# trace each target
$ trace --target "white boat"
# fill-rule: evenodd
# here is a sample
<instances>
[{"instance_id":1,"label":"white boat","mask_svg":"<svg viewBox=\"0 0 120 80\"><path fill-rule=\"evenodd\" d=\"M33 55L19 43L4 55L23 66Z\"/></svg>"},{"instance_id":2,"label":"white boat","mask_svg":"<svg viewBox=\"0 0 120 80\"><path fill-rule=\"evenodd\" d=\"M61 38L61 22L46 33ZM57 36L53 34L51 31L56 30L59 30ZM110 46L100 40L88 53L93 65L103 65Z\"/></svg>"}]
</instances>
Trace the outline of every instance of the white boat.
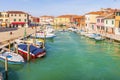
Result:
<instances>
[{"instance_id":1,"label":"white boat","mask_svg":"<svg viewBox=\"0 0 120 80\"><path fill-rule=\"evenodd\" d=\"M69 30L67 31L71 31L76 32L77 30L77 28L71 27L67 29Z\"/></svg>"},{"instance_id":2,"label":"white boat","mask_svg":"<svg viewBox=\"0 0 120 80\"><path fill-rule=\"evenodd\" d=\"M95 40L100 41L105 39L101 37L103 36L98 36L94 38Z\"/></svg>"},{"instance_id":3,"label":"white boat","mask_svg":"<svg viewBox=\"0 0 120 80\"><path fill-rule=\"evenodd\" d=\"M53 26L46 26L45 32L52 33L55 31L52 27Z\"/></svg>"},{"instance_id":4,"label":"white boat","mask_svg":"<svg viewBox=\"0 0 120 80\"><path fill-rule=\"evenodd\" d=\"M88 34L90 35L86 36L90 38L93 39L98 35L91 33L93 34Z\"/></svg>"},{"instance_id":5,"label":"white boat","mask_svg":"<svg viewBox=\"0 0 120 80\"><path fill-rule=\"evenodd\" d=\"M19 54L11 52L6 52L2 51L0 55L0 59L1 61L5 61L5 60L7 56L8 63L11 64L20 64L24 63L24 61L23 57Z\"/></svg>"},{"instance_id":6,"label":"white boat","mask_svg":"<svg viewBox=\"0 0 120 80\"><path fill-rule=\"evenodd\" d=\"M53 33L48 33L44 34L43 32L37 32L36 34L36 38L53 38L57 36Z\"/></svg>"}]
</instances>

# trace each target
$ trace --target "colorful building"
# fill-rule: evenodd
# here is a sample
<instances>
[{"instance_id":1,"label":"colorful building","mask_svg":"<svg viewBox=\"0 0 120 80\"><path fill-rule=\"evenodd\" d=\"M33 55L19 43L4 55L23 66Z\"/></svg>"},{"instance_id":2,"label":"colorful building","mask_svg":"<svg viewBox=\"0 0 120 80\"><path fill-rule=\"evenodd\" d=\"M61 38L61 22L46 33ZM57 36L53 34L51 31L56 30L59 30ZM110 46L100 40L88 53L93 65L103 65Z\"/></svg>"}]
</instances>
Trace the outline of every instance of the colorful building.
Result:
<instances>
[{"instance_id":1,"label":"colorful building","mask_svg":"<svg viewBox=\"0 0 120 80\"><path fill-rule=\"evenodd\" d=\"M0 12L0 26L2 27L6 27L10 24L8 24L8 20L9 18L8 13L4 12Z\"/></svg>"},{"instance_id":2,"label":"colorful building","mask_svg":"<svg viewBox=\"0 0 120 80\"><path fill-rule=\"evenodd\" d=\"M56 17L54 20L54 25L65 25L69 27L74 26L75 22L74 21L74 17L78 15L63 15Z\"/></svg>"},{"instance_id":3,"label":"colorful building","mask_svg":"<svg viewBox=\"0 0 120 80\"><path fill-rule=\"evenodd\" d=\"M54 17L52 16L48 16L44 15L46 16L40 16L39 18L40 22L38 22L42 25L47 24L53 25L54 21Z\"/></svg>"},{"instance_id":4,"label":"colorful building","mask_svg":"<svg viewBox=\"0 0 120 80\"><path fill-rule=\"evenodd\" d=\"M85 14L85 17L86 21L85 19L86 27L86 31L96 31L96 26L97 20L96 22L96 17L101 15L102 13L103 15L103 11L95 11L97 12L92 12Z\"/></svg>"},{"instance_id":5,"label":"colorful building","mask_svg":"<svg viewBox=\"0 0 120 80\"><path fill-rule=\"evenodd\" d=\"M113 34L115 33L115 15L113 14L111 14L105 17L104 18L104 25L106 33Z\"/></svg>"},{"instance_id":6,"label":"colorful building","mask_svg":"<svg viewBox=\"0 0 120 80\"><path fill-rule=\"evenodd\" d=\"M116 34L120 35L120 10L116 10L115 15L115 34Z\"/></svg>"},{"instance_id":7,"label":"colorful building","mask_svg":"<svg viewBox=\"0 0 120 80\"><path fill-rule=\"evenodd\" d=\"M96 17L96 31L97 33L101 33L105 32L104 19L105 16L100 16Z\"/></svg>"},{"instance_id":8,"label":"colorful building","mask_svg":"<svg viewBox=\"0 0 120 80\"><path fill-rule=\"evenodd\" d=\"M85 30L85 16L76 16L75 18L74 16L74 21L76 24L78 29Z\"/></svg>"},{"instance_id":9,"label":"colorful building","mask_svg":"<svg viewBox=\"0 0 120 80\"><path fill-rule=\"evenodd\" d=\"M68 25L71 21L70 20L70 16L66 15L62 15L57 17L54 19L54 24L57 25Z\"/></svg>"},{"instance_id":10,"label":"colorful building","mask_svg":"<svg viewBox=\"0 0 120 80\"><path fill-rule=\"evenodd\" d=\"M32 26L38 26L40 21L39 18L40 17L36 17L30 16L29 21L30 22L29 25L30 26L34 27Z\"/></svg>"},{"instance_id":11,"label":"colorful building","mask_svg":"<svg viewBox=\"0 0 120 80\"><path fill-rule=\"evenodd\" d=\"M28 17L30 16L26 13L21 11L7 11L7 12L9 16L9 26L12 27L22 27L27 26L28 22Z\"/></svg>"}]
</instances>

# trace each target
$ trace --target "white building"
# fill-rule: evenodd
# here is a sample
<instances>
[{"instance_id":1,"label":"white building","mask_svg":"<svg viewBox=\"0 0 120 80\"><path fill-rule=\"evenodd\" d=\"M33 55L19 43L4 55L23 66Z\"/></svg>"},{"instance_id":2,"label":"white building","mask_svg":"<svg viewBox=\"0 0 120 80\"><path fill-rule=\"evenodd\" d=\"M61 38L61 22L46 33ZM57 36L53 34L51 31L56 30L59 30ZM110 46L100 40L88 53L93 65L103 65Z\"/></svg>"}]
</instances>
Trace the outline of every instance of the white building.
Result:
<instances>
[{"instance_id":1,"label":"white building","mask_svg":"<svg viewBox=\"0 0 120 80\"><path fill-rule=\"evenodd\" d=\"M54 21L54 17L52 16L40 16L39 19L40 21L38 22L42 25L46 24L50 24L53 25Z\"/></svg>"}]
</instances>

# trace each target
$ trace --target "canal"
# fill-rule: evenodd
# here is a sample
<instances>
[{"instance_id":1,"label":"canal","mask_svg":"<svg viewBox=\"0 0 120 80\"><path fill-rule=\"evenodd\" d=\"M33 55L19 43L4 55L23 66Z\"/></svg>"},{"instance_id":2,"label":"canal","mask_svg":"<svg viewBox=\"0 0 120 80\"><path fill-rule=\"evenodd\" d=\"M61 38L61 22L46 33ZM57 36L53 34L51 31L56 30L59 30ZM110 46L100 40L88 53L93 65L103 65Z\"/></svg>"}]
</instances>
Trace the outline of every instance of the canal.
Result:
<instances>
[{"instance_id":1,"label":"canal","mask_svg":"<svg viewBox=\"0 0 120 80\"><path fill-rule=\"evenodd\" d=\"M56 32L56 36L57 35L54 39L48 40L47 39L46 45L47 53L45 57L40 59L33 60L30 62L23 65L10 65L9 68L9 80L120 80L120 46L118 43L114 43L110 41L106 41L96 42L96 41L85 37L80 35L73 32Z\"/></svg>"}]
</instances>

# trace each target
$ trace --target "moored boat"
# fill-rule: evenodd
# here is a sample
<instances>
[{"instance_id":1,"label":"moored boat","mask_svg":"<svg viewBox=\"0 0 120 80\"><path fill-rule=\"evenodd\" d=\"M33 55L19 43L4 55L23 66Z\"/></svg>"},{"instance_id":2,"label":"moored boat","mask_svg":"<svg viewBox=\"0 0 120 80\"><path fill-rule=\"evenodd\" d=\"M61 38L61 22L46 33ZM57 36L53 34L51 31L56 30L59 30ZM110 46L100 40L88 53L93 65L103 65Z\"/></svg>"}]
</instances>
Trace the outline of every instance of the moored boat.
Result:
<instances>
[{"instance_id":1,"label":"moored boat","mask_svg":"<svg viewBox=\"0 0 120 80\"><path fill-rule=\"evenodd\" d=\"M29 46L30 56L32 59L41 57L45 55L46 53L45 49L39 48L33 45L31 45ZM29 55L27 48L28 50L28 45L26 44L18 44L18 52L22 55L23 55L24 58L27 58L28 53Z\"/></svg>"},{"instance_id":2,"label":"moored boat","mask_svg":"<svg viewBox=\"0 0 120 80\"><path fill-rule=\"evenodd\" d=\"M23 57L19 54L11 52L5 52L7 51L3 52L3 50L0 55L0 59L1 61L5 61L5 60L7 56L8 63L11 64L20 64L24 63L24 61Z\"/></svg>"},{"instance_id":3,"label":"moored boat","mask_svg":"<svg viewBox=\"0 0 120 80\"><path fill-rule=\"evenodd\" d=\"M96 41L100 41L105 39L101 37L103 36L98 36L94 38Z\"/></svg>"},{"instance_id":4,"label":"moored boat","mask_svg":"<svg viewBox=\"0 0 120 80\"><path fill-rule=\"evenodd\" d=\"M44 32L37 32L36 34L36 38L53 38L57 36L53 33L48 33L44 34Z\"/></svg>"}]
</instances>

